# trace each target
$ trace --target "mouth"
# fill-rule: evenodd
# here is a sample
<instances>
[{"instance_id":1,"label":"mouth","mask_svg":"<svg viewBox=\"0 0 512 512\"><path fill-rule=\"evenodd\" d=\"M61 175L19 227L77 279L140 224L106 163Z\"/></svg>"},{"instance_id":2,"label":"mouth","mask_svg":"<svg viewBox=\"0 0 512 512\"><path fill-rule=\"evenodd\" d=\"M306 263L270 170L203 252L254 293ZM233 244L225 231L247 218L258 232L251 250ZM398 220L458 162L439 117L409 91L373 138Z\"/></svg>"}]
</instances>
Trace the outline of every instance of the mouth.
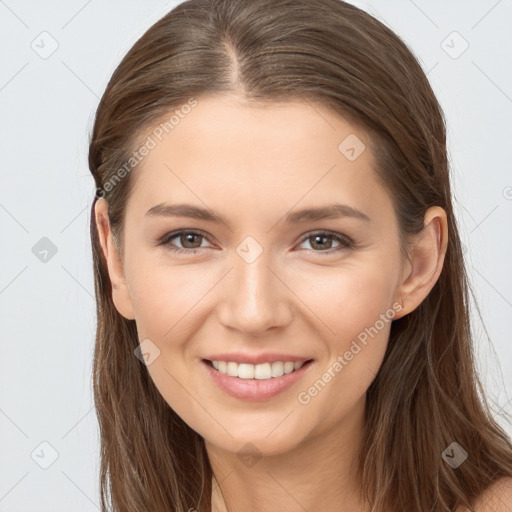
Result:
<instances>
[{"instance_id":1,"label":"mouth","mask_svg":"<svg viewBox=\"0 0 512 512\"><path fill-rule=\"evenodd\" d=\"M290 389L306 375L314 363L314 359L294 362L269 362L256 365L224 361L214 361L202 358L201 362L207 376L211 379L211 383L222 392L236 399L251 402L261 402L270 400L278 396L286 390Z\"/></svg>"},{"instance_id":2,"label":"mouth","mask_svg":"<svg viewBox=\"0 0 512 512\"><path fill-rule=\"evenodd\" d=\"M230 377L235 377L240 379L253 380L265 380L274 379L293 373L302 368L307 366L313 362L313 359L307 359L306 361L290 362L277 361L273 363L251 364L222 361L211 361L208 359L202 359L205 363L216 371Z\"/></svg>"},{"instance_id":3,"label":"mouth","mask_svg":"<svg viewBox=\"0 0 512 512\"><path fill-rule=\"evenodd\" d=\"M230 377L247 380L270 380L280 378L286 375L294 373L301 369L310 365L314 359L293 362L289 361L284 361L268 362L256 365L247 363L238 363L230 361L213 361L206 359L202 360L215 371Z\"/></svg>"}]
</instances>

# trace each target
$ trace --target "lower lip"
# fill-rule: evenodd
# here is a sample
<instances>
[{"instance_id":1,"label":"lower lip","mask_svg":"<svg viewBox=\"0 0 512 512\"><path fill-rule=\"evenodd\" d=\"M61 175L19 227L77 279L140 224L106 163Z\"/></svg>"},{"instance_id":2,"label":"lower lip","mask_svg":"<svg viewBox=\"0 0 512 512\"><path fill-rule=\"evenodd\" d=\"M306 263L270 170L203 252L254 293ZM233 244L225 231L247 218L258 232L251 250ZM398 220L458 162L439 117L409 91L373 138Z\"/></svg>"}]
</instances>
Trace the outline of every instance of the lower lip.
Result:
<instances>
[{"instance_id":1,"label":"lower lip","mask_svg":"<svg viewBox=\"0 0 512 512\"><path fill-rule=\"evenodd\" d=\"M232 397L249 401L263 401L268 400L278 395L293 386L308 370L314 360L310 360L302 365L299 369L279 377L273 377L269 379L244 379L227 375L213 368L209 362L202 360L201 363L216 384L226 393Z\"/></svg>"}]
</instances>

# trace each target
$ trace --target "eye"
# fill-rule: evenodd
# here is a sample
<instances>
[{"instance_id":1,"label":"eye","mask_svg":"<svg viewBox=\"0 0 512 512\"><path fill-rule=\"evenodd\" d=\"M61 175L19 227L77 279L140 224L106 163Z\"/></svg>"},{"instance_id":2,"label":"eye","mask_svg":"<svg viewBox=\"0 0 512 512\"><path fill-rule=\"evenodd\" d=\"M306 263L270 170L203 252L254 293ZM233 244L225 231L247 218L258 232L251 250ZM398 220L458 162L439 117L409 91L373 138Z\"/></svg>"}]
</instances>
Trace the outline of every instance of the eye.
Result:
<instances>
[{"instance_id":1,"label":"eye","mask_svg":"<svg viewBox=\"0 0 512 512\"><path fill-rule=\"evenodd\" d=\"M206 240L205 236L198 232L194 231L179 231L177 232L169 233L162 238L158 244L159 245L164 245L171 250L182 253L193 253L197 252L197 249L201 248L201 239ZM177 239L184 247L182 248L178 247L171 243L171 240Z\"/></svg>"},{"instance_id":2,"label":"eye","mask_svg":"<svg viewBox=\"0 0 512 512\"><path fill-rule=\"evenodd\" d=\"M310 242L310 245L314 248L322 249L313 251L315 252L329 254L331 254L340 250L353 247L354 243L350 238L340 233L328 231L318 231L307 235L303 240L301 245L306 242ZM331 249L333 240L337 241L340 245L333 250L328 251L324 249Z\"/></svg>"},{"instance_id":3,"label":"eye","mask_svg":"<svg viewBox=\"0 0 512 512\"><path fill-rule=\"evenodd\" d=\"M202 241L206 241L206 236L199 232L188 230L183 230L166 234L157 244L162 245L173 251L180 253L196 253L200 249L206 247L202 245ZM354 243L350 238L343 234L329 231L317 231L319 232L310 233L305 237L301 243L310 242L311 247L321 250L314 250L313 252L329 254L345 249L353 247ZM333 240L340 244L332 250L326 250L332 248ZM181 247L176 246L175 243L170 242L175 239L183 246Z\"/></svg>"}]
</instances>

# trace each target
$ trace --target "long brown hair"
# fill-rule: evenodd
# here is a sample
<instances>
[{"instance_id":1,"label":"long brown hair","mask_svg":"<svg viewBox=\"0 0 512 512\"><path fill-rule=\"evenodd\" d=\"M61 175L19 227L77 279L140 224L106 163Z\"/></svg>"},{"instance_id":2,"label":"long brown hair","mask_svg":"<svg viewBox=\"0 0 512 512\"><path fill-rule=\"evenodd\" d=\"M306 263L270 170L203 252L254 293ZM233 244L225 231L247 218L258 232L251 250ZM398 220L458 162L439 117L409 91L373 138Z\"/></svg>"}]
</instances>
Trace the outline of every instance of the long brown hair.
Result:
<instances>
[{"instance_id":1,"label":"long brown hair","mask_svg":"<svg viewBox=\"0 0 512 512\"><path fill-rule=\"evenodd\" d=\"M404 243L422 228L426 209L437 204L447 212L449 239L443 270L431 292L416 310L393 322L385 359L367 394L366 426L357 466L362 491L375 511L452 511L461 504L472 507L476 496L502 476L512 476L512 446L509 438L492 417L475 369L470 320L469 288L451 196L444 116L422 68L404 42L383 24L360 9L339 0L192 0L184 1L153 25L135 44L115 70L98 107L89 150L89 165L97 186L95 196L107 199L110 225L123 252L123 215L134 177L126 165L148 130L175 110L208 94L235 91L251 101L269 102L296 99L325 105L368 133L380 177L392 196ZM101 510L132 511L210 511L212 472L202 438L169 407L154 385L144 365L133 354L139 343L135 322L120 316L112 301L112 289L95 222L93 202L91 229L97 308L97 328L93 375L94 394L101 438ZM454 441L468 452L468 457L456 470L447 464L440 454Z\"/></svg>"}]
</instances>

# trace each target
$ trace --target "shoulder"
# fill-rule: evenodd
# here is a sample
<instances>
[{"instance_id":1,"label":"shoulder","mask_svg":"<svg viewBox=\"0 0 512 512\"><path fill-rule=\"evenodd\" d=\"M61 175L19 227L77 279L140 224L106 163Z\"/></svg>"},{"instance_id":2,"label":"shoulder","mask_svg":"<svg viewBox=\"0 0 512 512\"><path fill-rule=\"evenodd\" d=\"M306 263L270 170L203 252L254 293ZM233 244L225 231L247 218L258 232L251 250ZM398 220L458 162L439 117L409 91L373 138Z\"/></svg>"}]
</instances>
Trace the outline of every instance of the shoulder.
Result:
<instances>
[{"instance_id":1,"label":"shoulder","mask_svg":"<svg viewBox=\"0 0 512 512\"><path fill-rule=\"evenodd\" d=\"M475 512L508 512L512 511L512 477L506 477L497 481L484 491L477 499L474 506ZM467 512L468 508L461 508L456 512Z\"/></svg>"}]
</instances>

